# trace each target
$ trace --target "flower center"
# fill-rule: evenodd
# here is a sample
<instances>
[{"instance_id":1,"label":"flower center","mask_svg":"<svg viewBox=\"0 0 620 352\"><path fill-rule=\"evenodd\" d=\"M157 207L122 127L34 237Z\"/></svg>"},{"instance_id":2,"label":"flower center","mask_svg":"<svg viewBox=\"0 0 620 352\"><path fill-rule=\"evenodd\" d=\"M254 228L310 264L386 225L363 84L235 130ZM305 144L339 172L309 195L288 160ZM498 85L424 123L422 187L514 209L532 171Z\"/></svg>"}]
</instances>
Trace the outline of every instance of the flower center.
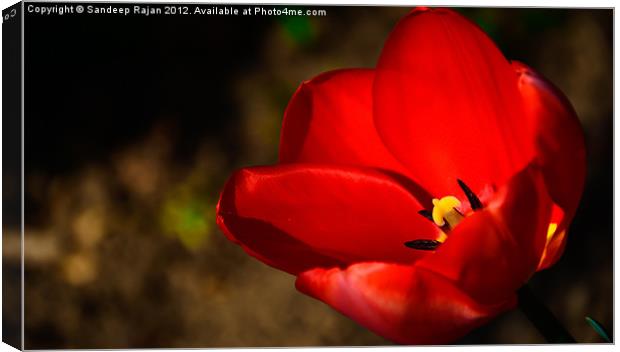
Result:
<instances>
[{"instance_id":1,"label":"flower center","mask_svg":"<svg viewBox=\"0 0 620 352\"><path fill-rule=\"evenodd\" d=\"M430 239L421 239L404 242L405 246L413 249L422 250L434 250L447 239L447 233L458 225L465 217L459 210L461 206L461 201L454 196L450 195L437 199L432 200L433 207L432 211L425 210L421 210L419 214L430 220L442 230L438 238L434 240ZM483 204L478 197L460 178L457 182L467 198L473 211L477 211L483 208Z\"/></svg>"}]
</instances>

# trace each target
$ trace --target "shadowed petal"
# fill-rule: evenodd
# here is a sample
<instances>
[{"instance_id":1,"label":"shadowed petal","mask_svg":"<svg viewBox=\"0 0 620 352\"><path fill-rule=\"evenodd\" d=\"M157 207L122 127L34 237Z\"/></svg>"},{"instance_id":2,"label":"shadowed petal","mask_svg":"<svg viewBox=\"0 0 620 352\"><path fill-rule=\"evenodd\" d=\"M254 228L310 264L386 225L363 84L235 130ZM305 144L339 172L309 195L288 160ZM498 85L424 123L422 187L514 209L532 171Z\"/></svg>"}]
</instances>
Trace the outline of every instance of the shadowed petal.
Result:
<instances>
[{"instance_id":1,"label":"shadowed petal","mask_svg":"<svg viewBox=\"0 0 620 352\"><path fill-rule=\"evenodd\" d=\"M545 179L549 193L556 204L561 209L553 212L562 216L555 216L553 220L559 226L549 238L544 260L541 262L540 269L546 268L559 259L565 244L567 228L573 218L583 191L586 171L585 146L583 132L575 112L567 98L561 92L542 76L522 63L512 62L518 77L518 86L523 98L526 114L531 121L537 149L543 168Z\"/></svg>"},{"instance_id":2,"label":"shadowed petal","mask_svg":"<svg viewBox=\"0 0 620 352\"><path fill-rule=\"evenodd\" d=\"M343 262L334 258L321 254L277 228L264 221L241 217L233 213L227 215L223 213L228 206L225 199L218 204L217 223L228 239L242 247L246 252L264 263L294 275L309 269L319 267L342 266ZM222 213L219 207L223 208Z\"/></svg>"}]
</instances>

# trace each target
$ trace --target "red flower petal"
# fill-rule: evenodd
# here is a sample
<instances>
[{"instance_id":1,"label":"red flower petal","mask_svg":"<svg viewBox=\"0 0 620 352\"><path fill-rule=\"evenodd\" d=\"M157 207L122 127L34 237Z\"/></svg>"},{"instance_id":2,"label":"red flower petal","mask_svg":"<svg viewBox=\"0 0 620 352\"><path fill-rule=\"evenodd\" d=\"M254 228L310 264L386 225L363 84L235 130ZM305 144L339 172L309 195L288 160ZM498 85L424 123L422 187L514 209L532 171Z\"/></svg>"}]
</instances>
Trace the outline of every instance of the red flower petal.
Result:
<instances>
[{"instance_id":1,"label":"red flower petal","mask_svg":"<svg viewBox=\"0 0 620 352\"><path fill-rule=\"evenodd\" d=\"M484 324L491 318L503 311L512 308L515 304L515 296L500 304L492 306L485 306L477 303L453 283L441 276L415 266L380 263L358 263L344 270L334 268L329 270L317 269L301 273L296 282L297 289L328 304L340 312L380 335L397 343L406 344L438 344L451 342L475 328Z\"/></svg>"},{"instance_id":2,"label":"red flower petal","mask_svg":"<svg viewBox=\"0 0 620 352\"><path fill-rule=\"evenodd\" d=\"M289 246L305 246L307 250L347 263L366 260L379 260L397 262L412 262L423 254L403 246L405 241L421 238L436 239L439 234L437 227L417 213L422 207L406 188L385 174L370 169L350 168L336 168L306 164L292 164L272 167L259 167L242 169L233 175L226 185L222 193L218 210L220 222L238 242L252 245L254 251L269 259L267 263L294 273L298 267L291 268L287 262L296 263L301 260L310 265L311 260L307 258L298 258L296 253L286 254L279 239L290 235ZM249 223L239 226L239 220L252 221L261 226L256 229ZM325 266L322 261L316 266Z\"/></svg>"},{"instance_id":3,"label":"red flower petal","mask_svg":"<svg viewBox=\"0 0 620 352\"><path fill-rule=\"evenodd\" d=\"M291 99L285 112L280 143L280 163L303 162L332 163L344 165L367 166L385 169L405 174L406 170L390 153L383 144L378 135L373 122L372 99L372 85L374 78L374 69L346 69L327 72L301 84Z\"/></svg>"},{"instance_id":4,"label":"red flower petal","mask_svg":"<svg viewBox=\"0 0 620 352\"><path fill-rule=\"evenodd\" d=\"M452 280L479 302L490 304L506 300L534 274L543 251L552 207L540 169L535 166L530 166L512 178L508 184L499 191L487 207L465 219L450 233L446 242L432 255L427 256L415 264L440 274Z\"/></svg>"},{"instance_id":5,"label":"red flower petal","mask_svg":"<svg viewBox=\"0 0 620 352\"><path fill-rule=\"evenodd\" d=\"M549 238L548 248L545 252L545 259L541 266L541 270L555 263L560 256L565 244L565 230L570 223L576 211L583 190L586 172L585 145L581 126L574 110L565 96L546 79L530 68L520 62L513 62L513 66L518 76L518 86L524 101L525 111L533 126L539 158L543 166L543 170L548 190L553 200L562 210L555 212L564 215L553 220L558 223L558 227L553 236Z\"/></svg>"},{"instance_id":6,"label":"red flower petal","mask_svg":"<svg viewBox=\"0 0 620 352\"><path fill-rule=\"evenodd\" d=\"M380 136L392 153L414 174L421 185L435 195L458 194L457 177L463 180L477 193L487 184L502 185L517 171L524 167L534 154L527 126L523 124L522 101L516 86L516 78L510 65L493 43L478 27L452 10L442 9L417 9L400 21L386 42L377 67L374 86L374 119Z\"/></svg>"}]
</instances>

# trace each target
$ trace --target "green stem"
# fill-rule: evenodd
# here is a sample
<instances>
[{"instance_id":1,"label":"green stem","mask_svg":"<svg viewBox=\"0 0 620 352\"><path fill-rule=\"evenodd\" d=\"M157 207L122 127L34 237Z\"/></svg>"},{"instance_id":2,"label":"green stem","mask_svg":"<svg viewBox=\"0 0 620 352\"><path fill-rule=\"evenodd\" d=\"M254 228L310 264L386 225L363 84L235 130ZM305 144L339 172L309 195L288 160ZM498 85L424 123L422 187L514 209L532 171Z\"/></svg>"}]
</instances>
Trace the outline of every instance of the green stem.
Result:
<instances>
[{"instance_id":1,"label":"green stem","mask_svg":"<svg viewBox=\"0 0 620 352\"><path fill-rule=\"evenodd\" d=\"M528 285L526 284L517 291L518 297L518 304L520 309L549 343L576 343L576 341L564 327L559 322L550 310L541 302L537 299L531 291Z\"/></svg>"}]
</instances>

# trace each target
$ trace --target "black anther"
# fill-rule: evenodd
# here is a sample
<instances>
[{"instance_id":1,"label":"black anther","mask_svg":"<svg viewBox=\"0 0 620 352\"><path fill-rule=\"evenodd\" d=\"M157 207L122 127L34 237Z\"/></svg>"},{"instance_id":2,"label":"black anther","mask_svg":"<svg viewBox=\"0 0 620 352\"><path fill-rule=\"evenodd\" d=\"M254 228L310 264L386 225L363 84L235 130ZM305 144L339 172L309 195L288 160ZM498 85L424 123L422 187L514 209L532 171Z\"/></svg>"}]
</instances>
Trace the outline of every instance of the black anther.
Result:
<instances>
[{"instance_id":1,"label":"black anther","mask_svg":"<svg viewBox=\"0 0 620 352\"><path fill-rule=\"evenodd\" d=\"M421 239L417 239L419 240L414 240L405 242L404 245L410 248L418 250L434 250L442 243L440 242L435 240Z\"/></svg>"},{"instance_id":2,"label":"black anther","mask_svg":"<svg viewBox=\"0 0 620 352\"><path fill-rule=\"evenodd\" d=\"M431 221L434 222L431 212L425 209L418 211L418 215L419 214Z\"/></svg>"},{"instance_id":3,"label":"black anther","mask_svg":"<svg viewBox=\"0 0 620 352\"><path fill-rule=\"evenodd\" d=\"M458 179L457 180L458 184L465 194L471 206L471 209L475 211L483 208L483 204L477 196L462 180Z\"/></svg>"}]
</instances>

